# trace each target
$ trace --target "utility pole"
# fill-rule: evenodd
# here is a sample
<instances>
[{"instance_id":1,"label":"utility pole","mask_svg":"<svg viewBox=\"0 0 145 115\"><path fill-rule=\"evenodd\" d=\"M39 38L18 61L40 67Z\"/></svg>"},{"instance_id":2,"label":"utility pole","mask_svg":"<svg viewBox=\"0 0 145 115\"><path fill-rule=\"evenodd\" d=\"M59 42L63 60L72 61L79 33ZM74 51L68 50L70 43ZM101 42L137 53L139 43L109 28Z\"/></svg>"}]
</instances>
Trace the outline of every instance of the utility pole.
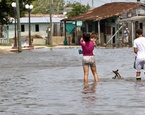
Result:
<instances>
[{"instance_id":1,"label":"utility pole","mask_svg":"<svg viewBox=\"0 0 145 115\"><path fill-rule=\"evenodd\" d=\"M16 0L16 4L17 18L17 30L18 44L18 52L22 52L21 40L21 36L20 25L20 13L19 4L19 0Z\"/></svg>"},{"instance_id":2,"label":"utility pole","mask_svg":"<svg viewBox=\"0 0 145 115\"><path fill-rule=\"evenodd\" d=\"M50 0L51 2L51 14L54 14L54 0Z\"/></svg>"},{"instance_id":3,"label":"utility pole","mask_svg":"<svg viewBox=\"0 0 145 115\"><path fill-rule=\"evenodd\" d=\"M60 10L60 2L58 2L57 10L57 14L61 13L60 12L59 8Z\"/></svg>"},{"instance_id":4,"label":"utility pole","mask_svg":"<svg viewBox=\"0 0 145 115\"><path fill-rule=\"evenodd\" d=\"M50 36L49 34L50 41L50 45L52 48L52 1L54 0L50 0Z\"/></svg>"},{"instance_id":5,"label":"utility pole","mask_svg":"<svg viewBox=\"0 0 145 115\"><path fill-rule=\"evenodd\" d=\"M94 6L94 0L92 0L92 9Z\"/></svg>"}]
</instances>

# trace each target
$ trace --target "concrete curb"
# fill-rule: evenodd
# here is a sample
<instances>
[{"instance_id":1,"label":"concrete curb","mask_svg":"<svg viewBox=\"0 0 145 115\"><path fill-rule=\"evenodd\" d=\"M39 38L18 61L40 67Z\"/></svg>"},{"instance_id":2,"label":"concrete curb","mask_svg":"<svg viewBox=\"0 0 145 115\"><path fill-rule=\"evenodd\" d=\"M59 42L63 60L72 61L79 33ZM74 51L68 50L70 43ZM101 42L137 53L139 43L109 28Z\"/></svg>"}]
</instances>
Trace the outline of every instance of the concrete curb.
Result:
<instances>
[{"instance_id":1,"label":"concrete curb","mask_svg":"<svg viewBox=\"0 0 145 115\"><path fill-rule=\"evenodd\" d=\"M64 45L60 46L49 47L45 46L40 46L28 47L24 47L23 46L22 51L25 50L29 50L42 49L46 48L50 49L61 48L67 49L68 48L79 48L82 46L62 46ZM18 52L18 48L16 48L18 47L14 48L11 46L0 46L0 50L4 50L8 52Z\"/></svg>"}]
</instances>

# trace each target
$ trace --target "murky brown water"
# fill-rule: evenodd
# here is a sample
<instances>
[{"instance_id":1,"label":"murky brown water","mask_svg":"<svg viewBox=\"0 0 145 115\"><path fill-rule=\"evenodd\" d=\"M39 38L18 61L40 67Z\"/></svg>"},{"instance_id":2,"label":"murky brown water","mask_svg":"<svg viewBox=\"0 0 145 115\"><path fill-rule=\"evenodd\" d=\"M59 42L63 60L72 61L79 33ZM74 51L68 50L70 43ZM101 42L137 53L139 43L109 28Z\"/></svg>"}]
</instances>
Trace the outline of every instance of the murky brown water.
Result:
<instances>
[{"instance_id":1,"label":"murky brown water","mask_svg":"<svg viewBox=\"0 0 145 115\"><path fill-rule=\"evenodd\" d=\"M134 54L132 48L113 49L97 48L94 53L96 54L97 64L98 73L100 81L94 85L93 81L93 77L90 72L89 79L89 83L86 85L83 84L83 72L81 64L81 55L78 54L78 48L74 48L70 49L43 49L28 51L23 51L22 53L0 54L0 115L66 115L145 115L145 79L142 74L142 81L139 82L135 81L135 71L133 68ZM117 68L123 79L111 79L115 76L112 70L116 70Z\"/></svg>"}]
</instances>

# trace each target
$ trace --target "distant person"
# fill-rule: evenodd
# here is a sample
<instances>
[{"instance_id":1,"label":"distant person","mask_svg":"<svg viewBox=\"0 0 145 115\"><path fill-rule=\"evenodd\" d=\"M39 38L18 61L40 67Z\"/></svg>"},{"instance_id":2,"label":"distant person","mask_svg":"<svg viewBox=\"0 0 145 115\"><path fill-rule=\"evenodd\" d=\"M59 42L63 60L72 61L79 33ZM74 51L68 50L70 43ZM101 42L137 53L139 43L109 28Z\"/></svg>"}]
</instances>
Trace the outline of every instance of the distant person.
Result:
<instances>
[{"instance_id":1,"label":"distant person","mask_svg":"<svg viewBox=\"0 0 145 115\"><path fill-rule=\"evenodd\" d=\"M82 47L83 56L82 61L83 68L84 72L84 82L86 83L88 82L89 68L90 66L93 75L94 77L94 81L96 82L98 81L98 77L96 68L96 64L95 55L93 53L94 48L94 44L90 39L90 34L85 34L87 33L83 34L83 38L81 38L80 43Z\"/></svg>"},{"instance_id":2,"label":"distant person","mask_svg":"<svg viewBox=\"0 0 145 115\"><path fill-rule=\"evenodd\" d=\"M129 36L130 32L128 28L127 27L124 31L124 43L128 43L129 41Z\"/></svg>"},{"instance_id":3,"label":"distant person","mask_svg":"<svg viewBox=\"0 0 145 115\"><path fill-rule=\"evenodd\" d=\"M136 37L137 37L134 41L134 52L136 55L136 66L135 64L136 70L136 80L141 80L140 73L141 75L141 69L143 69L145 73L145 37L143 37L143 33L142 29L137 29L136 32Z\"/></svg>"}]
</instances>

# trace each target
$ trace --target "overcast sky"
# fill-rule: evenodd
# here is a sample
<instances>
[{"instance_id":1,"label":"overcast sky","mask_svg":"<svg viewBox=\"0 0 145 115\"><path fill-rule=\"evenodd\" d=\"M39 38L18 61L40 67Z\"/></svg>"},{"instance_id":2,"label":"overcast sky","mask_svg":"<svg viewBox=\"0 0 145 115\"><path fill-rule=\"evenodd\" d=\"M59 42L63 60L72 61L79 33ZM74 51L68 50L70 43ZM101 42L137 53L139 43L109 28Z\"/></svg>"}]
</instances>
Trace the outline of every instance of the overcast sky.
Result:
<instances>
[{"instance_id":1,"label":"overcast sky","mask_svg":"<svg viewBox=\"0 0 145 115\"><path fill-rule=\"evenodd\" d=\"M71 3L76 2L74 1L78 2L82 2L80 3L86 5L88 2L91 7L92 5L92 1L93 1L93 6L96 7L100 6L107 3L114 2L135 2L138 0L64 0L67 2L67 1L71 1ZM139 1L143 1L145 0L141 0Z\"/></svg>"}]
</instances>

